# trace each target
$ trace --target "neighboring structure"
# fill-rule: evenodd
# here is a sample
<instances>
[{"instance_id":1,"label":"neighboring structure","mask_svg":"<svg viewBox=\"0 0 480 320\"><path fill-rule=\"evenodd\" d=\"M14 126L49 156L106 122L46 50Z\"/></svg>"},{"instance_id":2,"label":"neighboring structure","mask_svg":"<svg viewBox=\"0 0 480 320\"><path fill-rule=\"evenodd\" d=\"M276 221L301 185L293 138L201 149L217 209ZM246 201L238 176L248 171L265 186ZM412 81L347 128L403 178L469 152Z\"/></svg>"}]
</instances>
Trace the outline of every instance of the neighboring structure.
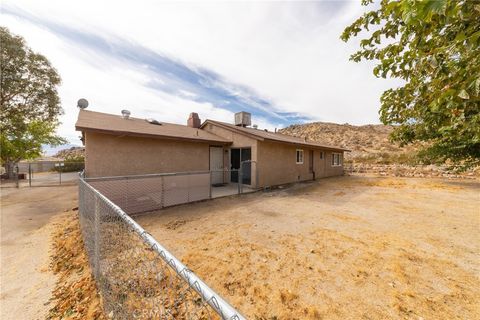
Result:
<instances>
[{"instance_id":1,"label":"neighboring structure","mask_svg":"<svg viewBox=\"0 0 480 320\"><path fill-rule=\"evenodd\" d=\"M343 174L343 154L346 149L324 145L299 138L249 127L251 121L250 114L245 112L236 114L234 125L207 119L202 125L196 113L190 114L187 126L129 117L129 112L120 116L84 110L80 110L75 129L81 131L85 146L85 172L87 177L138 175L142 174L202 171L212 171L212 184L238 182L239 176L236 170L242 168L243 183L254 188L271 186Z\"/></svg>"}]
</instances>

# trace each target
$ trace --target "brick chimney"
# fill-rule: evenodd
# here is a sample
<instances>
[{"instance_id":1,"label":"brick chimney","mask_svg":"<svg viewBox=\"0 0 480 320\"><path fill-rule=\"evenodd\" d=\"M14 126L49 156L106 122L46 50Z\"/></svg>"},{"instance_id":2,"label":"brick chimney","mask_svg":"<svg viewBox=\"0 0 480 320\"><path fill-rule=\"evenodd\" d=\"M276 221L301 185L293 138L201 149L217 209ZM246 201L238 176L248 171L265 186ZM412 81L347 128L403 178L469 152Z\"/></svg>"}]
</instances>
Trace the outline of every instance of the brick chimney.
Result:
<instances>
[{"instance_id":1,"label":"brick chimney","mask_svg":"<svg viewBox=\"0 0 480 320\"><path fill-rule=\"evenodd\" d=\"M187 126L194 128L200 128L201 122L201 121L197 113L191 112L187 121Z\"/></svg>"}]
</instances>

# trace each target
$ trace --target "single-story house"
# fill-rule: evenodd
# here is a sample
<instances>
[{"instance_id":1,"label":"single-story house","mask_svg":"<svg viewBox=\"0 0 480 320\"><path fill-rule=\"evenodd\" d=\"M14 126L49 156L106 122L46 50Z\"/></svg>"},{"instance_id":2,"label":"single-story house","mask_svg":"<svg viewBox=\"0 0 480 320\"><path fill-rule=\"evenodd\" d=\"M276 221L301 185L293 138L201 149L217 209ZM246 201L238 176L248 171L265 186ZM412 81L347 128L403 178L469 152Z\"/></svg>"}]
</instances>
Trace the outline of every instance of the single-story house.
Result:
<instances>
[{"instance_id":1,"label":"single-story house","mask_svg":"<svg viewBox=\"0 0 480 320\"><path fill-rule=\"evenodd\" d=\"M338 175L343 175L343 155L346 149L330 146L300 138L260 129L250 126L250 114L244 112L235 114L236 121L232 124L211 120L201 123L196 113L191 113L186 125L173 124L154 120L130 117L128 110L122 115L114 115L81 109L79 114L75 129L82 132L82 137L85 148L85 173L87 177L122 176L161 173L204 171L212 171L212 183L221 183L238 182L239 174L237 170L241 168L242 183L255 188L259 188Z\"/></svg>"}]
</instances>

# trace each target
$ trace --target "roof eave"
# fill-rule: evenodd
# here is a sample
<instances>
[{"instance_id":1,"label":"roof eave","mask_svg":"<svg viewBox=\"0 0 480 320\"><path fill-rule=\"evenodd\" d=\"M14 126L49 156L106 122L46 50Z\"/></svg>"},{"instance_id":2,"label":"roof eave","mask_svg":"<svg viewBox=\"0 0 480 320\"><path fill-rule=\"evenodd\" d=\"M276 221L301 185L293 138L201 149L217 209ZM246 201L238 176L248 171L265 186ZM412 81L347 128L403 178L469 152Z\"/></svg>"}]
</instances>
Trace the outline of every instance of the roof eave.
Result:
<instances>
[{"instance_id":1,"label":"roof eave","mask_svg":"<svg viewBox=\"0 0 480 320\"><path fill-rule=\"evenodd\" d=\"M207 123L211 123L218 126L230 131L237 132L240 134L246 135L260 141L265 141L265 140L273 142L293 145L297 145L305 147L335 151L347 152L351 152L351 150L329 146L314 145L306 143L290 141L284 141L276 139L264 138L239 129L232 128L214 120L206 119L200 127L200 128L204 128Z\"/></svg>"},{"instance_id":2,"label":"roof eave","mask_svg":"<svg viewBox=\"0 0 480 320\"><path fill-rule=\"evenodd\" d=\"M128 131L112 130L101 129L86 127L79 126L75 125L76 131L86 132L85 131L114 135L119 136L128 136L150 138L158 139L175 140L190 141L202 143L211 143L228 145L232 143L231 141L223 140L204 139L200 138L171 136L154 134L141 133Z\"/></svg>"},{"instance_id":3,"label":"roof eave","mask_svg":"<svg viewBox=\"0 0 480 320\"><path fill-rule=\"evenodd\" d=\"M262 141L266 140L265 139L256 135L252 134L248 132L243 131L239 129L233 128L229 126L227 126L219 122L212 120L208 119L204 121L204 122L200 127L202 130L207 123L211 123L218 126L230 131L245 135L257 140Z\"/></svg>"},{"instance_id":4,"label":"roof eave","mask_svg":"<svg viewBox=\"0 0 480 320\"><path fill-rule=\"evenodd\" d=\"M298 142L281 141L279 140L266 138L265 140L267 140L270 142L286 144L295 145L304 147L309 148L321 149L325 150L338 151L347 152L351 152L351 150L346 149L342 148L338 148L330 146L315 145L306 143Z\"/></svg>"}]
</instances>

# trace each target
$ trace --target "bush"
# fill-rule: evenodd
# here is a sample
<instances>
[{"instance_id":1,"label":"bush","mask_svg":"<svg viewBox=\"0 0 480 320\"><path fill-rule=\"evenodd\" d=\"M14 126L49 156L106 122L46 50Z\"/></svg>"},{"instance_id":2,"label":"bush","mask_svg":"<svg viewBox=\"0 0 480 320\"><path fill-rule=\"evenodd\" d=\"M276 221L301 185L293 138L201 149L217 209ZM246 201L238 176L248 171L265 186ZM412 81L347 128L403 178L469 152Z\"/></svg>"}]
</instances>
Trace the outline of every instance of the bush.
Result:
<instances>
[{"instance_id":1,"label":"bush","mask_svg":"<svg viewBox=\"0 0 480 320\"><path fill-rule=\"evenodd\" d=\"M85 165L84 160L84 156L82 155L69 155L71 156L67 156L63 162L64 166L56 166L52 169L57 172L79 172L83 170L84 170Z\"/></svg>"}]
</instances>

